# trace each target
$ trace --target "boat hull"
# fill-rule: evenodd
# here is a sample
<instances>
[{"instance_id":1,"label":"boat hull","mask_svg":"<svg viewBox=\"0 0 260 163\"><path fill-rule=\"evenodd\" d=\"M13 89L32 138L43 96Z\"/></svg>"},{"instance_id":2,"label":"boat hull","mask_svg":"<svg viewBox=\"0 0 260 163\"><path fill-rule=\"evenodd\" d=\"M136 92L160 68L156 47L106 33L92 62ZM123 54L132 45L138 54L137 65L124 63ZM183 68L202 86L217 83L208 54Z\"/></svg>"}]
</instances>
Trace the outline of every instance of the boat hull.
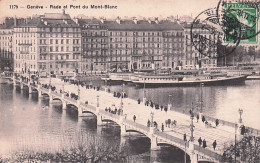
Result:
<instances>
[{"instance_id":1,"label":"boat hull","mask_svg":"<svg viewBox=\"0 0 260 163\"><path fill-rule=\"evenodd\" d=\"M245 76L233 77L222 79L213 79L207 80L189 81L185 81L167 82L162 82L164 83L156 82L145 82L145 83L137 81L138 82L134 82L137 87L144 87L145 84L145 87L171 87L188 86L200 86L201 82L202 84L203 82L204 86L212 86L229 85L241 85L245 84L245 81L247 77L245 74Z\"/></svg>"}]
</instances>

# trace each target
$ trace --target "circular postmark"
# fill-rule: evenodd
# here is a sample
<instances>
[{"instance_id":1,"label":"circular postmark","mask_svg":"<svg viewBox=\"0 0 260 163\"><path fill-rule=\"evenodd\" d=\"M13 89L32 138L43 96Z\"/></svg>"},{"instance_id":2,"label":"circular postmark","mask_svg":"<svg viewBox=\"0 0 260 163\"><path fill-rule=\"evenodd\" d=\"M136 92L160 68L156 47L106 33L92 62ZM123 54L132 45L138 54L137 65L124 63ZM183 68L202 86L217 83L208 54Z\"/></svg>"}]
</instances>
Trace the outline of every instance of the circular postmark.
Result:
<instances>
[{"instance_id":1,"label":"circular postmark","mask_svg":"<svg viewBox=\"0 0 260 163\"><path fill-rule=\"evenodd\" d=\"M259 18L260 12L259 8L260 2L247 0L249 1L231 0L227 1L223 0L220 0L218 4L216 12L220 20L225 18L226 16L231 14L236 17L237 21L240 23L241 29L241 43L256 43L257 41L257 36L260 32L258 25Z\"/></svg>"},{"instance_id":2,"label":"circular postmark","mask_svg":"<svg viewBox=\"0 0 260 163\"><path fill-rule=\"evenodd\" d=\"M236 18L232 13L226 14L221 21L218 16L215 8L211 8L204 11L199 14L194 20L191 25L190 33L191 39L192 44L199 53L205 56L213 58L219 57L223 57L233 52L239 44L241 36L241 27ZM233 41L226 41L231 40Z\"/></svg>"}]
</instances>

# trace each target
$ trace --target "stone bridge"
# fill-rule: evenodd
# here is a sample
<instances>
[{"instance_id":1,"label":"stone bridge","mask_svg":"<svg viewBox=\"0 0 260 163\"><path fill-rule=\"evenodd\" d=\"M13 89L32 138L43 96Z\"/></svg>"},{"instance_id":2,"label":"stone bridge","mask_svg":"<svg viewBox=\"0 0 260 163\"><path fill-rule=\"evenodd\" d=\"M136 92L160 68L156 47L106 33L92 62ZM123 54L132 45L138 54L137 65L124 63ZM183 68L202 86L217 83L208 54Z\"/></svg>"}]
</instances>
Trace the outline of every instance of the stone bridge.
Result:
<instances>
[{"instance_id":1,"label":"stone bridge","mask_svg":"<svg viewBox=\"0 0 260 163\"><path fill-rule=\"evenodd\" d=\"M170 145L178 148L182 150L187 153L190 157L190 163L197 163L198 161L205 160L213 162L220 162L222 158L221 155L211 150L201 147L197 145L192 141L185 141L171 134L164 132L159 131L159 130L152 126L148 127L146 125L138 123L128 119L123 115L113 114L104 110L99 107L99 98L97 95L97 101L96 106L90 105L91 104L86 104L78 99L78 100L68 97L63 93L59 93L45 88L40 85L36 85L32 83L25 81L20 78L14 77L11 79L14 85L18 86L22 89L28 87L30 94L34 91L38 91L38 97L45 95L49 96L50 104L53 100L57 100L61 101L63 109L67 109L67 105L72 105L76 107L78 111L78 116L85 116L87 112L92 114L96 117L97 121L97 125L101 125L105 121L111 121L119 125L121 129L121 136L125 135L129 132L137 132L142 134L149 138L151 145L151 149L158 149L159 146L164 145Z\"/></svg>"}]
</instances>

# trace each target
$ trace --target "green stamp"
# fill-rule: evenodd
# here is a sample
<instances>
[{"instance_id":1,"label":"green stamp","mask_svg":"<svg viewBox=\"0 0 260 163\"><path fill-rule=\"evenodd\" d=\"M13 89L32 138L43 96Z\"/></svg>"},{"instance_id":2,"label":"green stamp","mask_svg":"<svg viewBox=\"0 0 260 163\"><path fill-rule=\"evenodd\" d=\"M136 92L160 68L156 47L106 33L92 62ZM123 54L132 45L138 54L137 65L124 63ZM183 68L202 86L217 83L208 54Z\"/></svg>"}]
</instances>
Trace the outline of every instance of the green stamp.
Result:
<instances>
[{"instance_id":1,"label":"green stamp","mask_svg":"<svg viewBox=\"0 0 260 163\"><path fill-rule=\"evenodd\" d=\"M234 43L238 41L239 40L241 45L242 44L256 44L258 41L258 8L254 3L244 2L235 3L233 2L228 2L224 4L224 18L223 16L224 21L223 26L224 24L224 43Z\"/></svg>"}]
</instances>

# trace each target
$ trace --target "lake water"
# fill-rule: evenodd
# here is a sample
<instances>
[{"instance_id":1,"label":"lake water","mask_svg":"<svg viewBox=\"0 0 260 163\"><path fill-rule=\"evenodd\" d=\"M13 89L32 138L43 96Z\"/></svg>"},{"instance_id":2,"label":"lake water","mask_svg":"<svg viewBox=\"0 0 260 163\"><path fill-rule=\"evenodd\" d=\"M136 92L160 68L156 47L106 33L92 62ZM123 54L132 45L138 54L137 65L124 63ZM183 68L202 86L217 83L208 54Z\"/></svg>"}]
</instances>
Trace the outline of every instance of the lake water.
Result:
<instances>
[{"instance_id":1,"label":"lake water","mask_svg":"<svg viewBox=\"0 0 260 163\"><path fill-rule=\"evenodd\" d=\"M20 91L13 89L9 84L0 84L0 153L7 153L13 150L18 150L27 148L39 150L47 150L51 151L59 149L74 138L79 132L83 134L90 134L99 136L104 140L108 142L112 142L119 145L121 141L126 143L123 145L129 148L129 155L141 155L135 158L139 162L147 162L154 160L161 162L183 162L184 158L184 152L172 147L164 147L157 151L150 151L150 146L149 139L140 135L132 134L131 136L122 138L120 136L120 127L113 125L97 126L95 118L91 116L82 118L77 116L77 111L72 108L63 111L60 105L49 105L48 99L38 99L37 94L29 95L24 91ZM187 112L191 107L191 101L196 107L198 111L200 107L199 104L201 94L203 98L203 112L211 116L234 122L238 121L239 115L237 110L241 107L244 111L242 117L245 124L260 129L260 81L246 81L246 85L238 86L195 87L158 88L150 89L145 89L145 97L159 104L166 105L169 101L173 105L172 109ZM130 98L137 99L143 97L143 89L138 89L132 86L125 85L123 88ZM112 91L121 91L123 86L109 86ZM172 95L170 99L168 95Z\"/></svg>"}]
</instances>

